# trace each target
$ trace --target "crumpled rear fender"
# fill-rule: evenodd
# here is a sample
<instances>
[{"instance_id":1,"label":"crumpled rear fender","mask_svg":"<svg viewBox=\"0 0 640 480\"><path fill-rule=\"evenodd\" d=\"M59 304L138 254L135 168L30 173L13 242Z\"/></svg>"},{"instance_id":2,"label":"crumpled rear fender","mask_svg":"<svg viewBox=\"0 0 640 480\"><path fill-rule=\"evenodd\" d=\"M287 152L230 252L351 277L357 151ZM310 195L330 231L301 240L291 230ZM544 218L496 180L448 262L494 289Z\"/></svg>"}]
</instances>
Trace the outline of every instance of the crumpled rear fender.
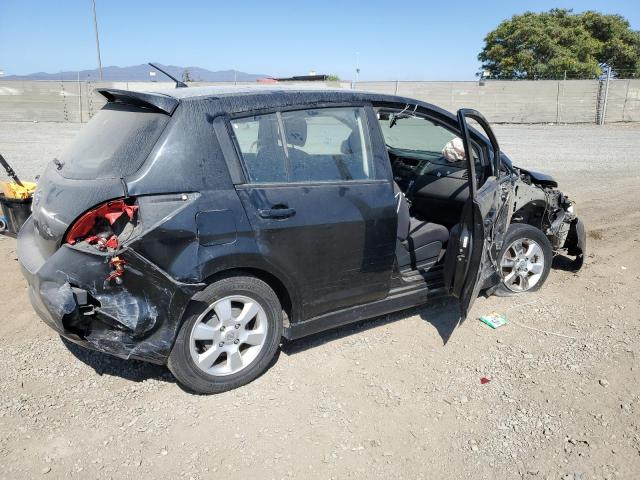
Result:
<instances>
[{"instance_id":1,"label":"crumpled rear fender","mask_svg":"<svg viewBox=\"0 0 640 480\"><path fill-rule=\"evenodd\" d=\"M109 261L110 256L100 252L64 245L45 261L36 266L28 257L30 248L27 232L22 235L19 255L23 272L29 283L29 296L36 311L43 320L63 336L77 343L123 358L136 358L157 363L164 363L170 352L184 312L193 294L205 287L203 283L189 284L176 281L163 271L130 248L124 248L118 255L127 262L121 285L106 279L112 271Z\"/></svg>"}]
</instances>

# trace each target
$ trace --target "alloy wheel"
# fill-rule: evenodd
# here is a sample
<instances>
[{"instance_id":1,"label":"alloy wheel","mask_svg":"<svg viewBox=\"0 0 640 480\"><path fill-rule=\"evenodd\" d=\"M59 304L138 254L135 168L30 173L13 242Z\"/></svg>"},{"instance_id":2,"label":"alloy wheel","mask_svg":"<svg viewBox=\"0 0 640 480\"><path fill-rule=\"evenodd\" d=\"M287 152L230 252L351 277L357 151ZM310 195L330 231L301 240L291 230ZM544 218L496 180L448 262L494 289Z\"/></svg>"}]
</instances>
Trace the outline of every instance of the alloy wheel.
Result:
<instances>
[{"instance_id":1,"label":"alloy wheel","mask_svg":"<svg viewBox=\"0 0 640 480\"><path fill-rule=\"evenodd\" d=\"M267 338L268 321L265 311L258 301L247 296L236 295L225 297L213 303L202 313L192 328L189 345L192 359L198 368L209 375L222 376L234 374L249 366L258 355L264 346Z\"/></svg>"},{"instance_id":2,"label":"alloy wheel","mask_svg":"<svg viewBox=\"0 0 640 480\"><path fill-rule=\"evenodd\" d=\"M534 240L527 238L520 238L511 243L505 250L500 262L501 273L504 285L510 290L514 292L524 292L533 288L540 280L544 270L545 260L543 251L540 245Z\"/></svg>"}]
</instances>

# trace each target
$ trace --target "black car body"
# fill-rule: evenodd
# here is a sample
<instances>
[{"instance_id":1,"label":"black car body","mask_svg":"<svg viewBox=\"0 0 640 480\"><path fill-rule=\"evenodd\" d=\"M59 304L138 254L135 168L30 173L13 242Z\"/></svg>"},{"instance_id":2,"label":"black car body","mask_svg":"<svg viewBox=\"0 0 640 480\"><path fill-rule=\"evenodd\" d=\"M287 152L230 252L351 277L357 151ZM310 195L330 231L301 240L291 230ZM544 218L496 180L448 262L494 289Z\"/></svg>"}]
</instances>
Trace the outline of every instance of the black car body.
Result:
<instances>
[{"instance_id":1,"label":"black car body","mask_svg":"<svg viewBox=\"0 0 640 480\"><path fill-rule=\"evenodd\" d=\"M121 357L166 364L187 311L206 287L235 271L260 279L274 291L285 314L282 335L291 340L351 322L428 302L435 295L458 296L464 316L480 291L492 292L501 281L497 256L511 223L532 224L548 238L554 249L575 256L578 269L584 252L585 232L570 203L550 177L515 168L502 152L487 122L477 111L461 110L457 117L433 105L402 97L343 90L208 88L181 88L156 94L104 89L107 105L83 130L69 152L49 164L39 181L31 216L19 233L18 254L34 309L50 327L76 343ZM389 146L379 122L403 122L407 119L424 119L462 139L468 159L456 166L438 163L432 151L422 150L414 154ZM420 245L410 245L416 239L399 234L399 189L411 200L411 228L422 221ZM303 152L311 136L319 155ZM342 132L340 149L328 131ZM482 127L478 131L467 125L471 117ZM348 162L367 157L354 168Z\"/></svg>"}]
</instances>

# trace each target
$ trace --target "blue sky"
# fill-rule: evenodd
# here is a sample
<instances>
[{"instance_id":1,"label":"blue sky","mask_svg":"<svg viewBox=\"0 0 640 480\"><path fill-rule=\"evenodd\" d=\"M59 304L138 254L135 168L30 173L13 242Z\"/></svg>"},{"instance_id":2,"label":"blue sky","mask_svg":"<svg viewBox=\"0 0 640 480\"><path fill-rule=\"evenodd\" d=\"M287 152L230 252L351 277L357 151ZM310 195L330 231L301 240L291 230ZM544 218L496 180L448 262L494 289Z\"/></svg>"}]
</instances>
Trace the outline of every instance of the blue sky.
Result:
<instances>
[{"instance_id":1,"label":"blue sky","mask_svg":"<svg viewBox=\"0 0 640 480\"><path fill-rule=\"evenodd\" d=\"M125 66L153 61L182 66L199 66L213 70L235 69L252 73L263 73L278 76L304 74L313 69L320 73L332 73L352 80L357 60L361 71L360 80L472 80L479 66L477 55L482 48L484 36L504 19L527 10L540 11L556 7L619 13L628 19L634 29L640 29L640 2L615 0L603 1L472 1L462 0L445 2L392 0L359 2L326 0L320 1L230 1L97 0L97 6L103 66ZM92 18L91 0L0 0L0 69L7 75L95 68L97 64Z\"/></svg>"}]
</instances>

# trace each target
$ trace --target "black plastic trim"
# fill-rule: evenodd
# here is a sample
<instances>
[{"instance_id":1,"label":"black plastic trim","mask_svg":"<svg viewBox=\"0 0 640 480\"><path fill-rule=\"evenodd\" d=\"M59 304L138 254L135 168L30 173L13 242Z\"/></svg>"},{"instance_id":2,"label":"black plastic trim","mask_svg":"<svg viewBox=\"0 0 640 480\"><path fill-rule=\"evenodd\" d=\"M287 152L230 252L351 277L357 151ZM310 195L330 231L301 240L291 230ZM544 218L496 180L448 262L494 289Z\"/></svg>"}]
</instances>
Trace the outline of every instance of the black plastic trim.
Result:
<instances>
[{"instance_id":1,"label":"black plastic trim","mask_svg":"<svg viewBox=\"0 0 640 480\"><path fill-rule=\"evenodd\" d=\"M392 290L389 296L383 299L369 303L343 309L293 324L285 329L283 336L288 340L293 340L317 333L363 320L383 315L424 304L435 298L447 295L442 287L430 290L425 285L408 291L404 288Z\"/></svg>"},{"instance_id":2,"label":"black plastic trim","mask_svg":"<svg viewBox=\"0 0 640 480\"><path fill-rule=\"evenodd\" d=\"M123 103L151 109L170 115L172 115L179 103L179 100L164 94L156 93L150 93L136 92L124 90L103 88L96 91L104 96L108 102L117 103Z\"/></svg>"}]
</instances>

